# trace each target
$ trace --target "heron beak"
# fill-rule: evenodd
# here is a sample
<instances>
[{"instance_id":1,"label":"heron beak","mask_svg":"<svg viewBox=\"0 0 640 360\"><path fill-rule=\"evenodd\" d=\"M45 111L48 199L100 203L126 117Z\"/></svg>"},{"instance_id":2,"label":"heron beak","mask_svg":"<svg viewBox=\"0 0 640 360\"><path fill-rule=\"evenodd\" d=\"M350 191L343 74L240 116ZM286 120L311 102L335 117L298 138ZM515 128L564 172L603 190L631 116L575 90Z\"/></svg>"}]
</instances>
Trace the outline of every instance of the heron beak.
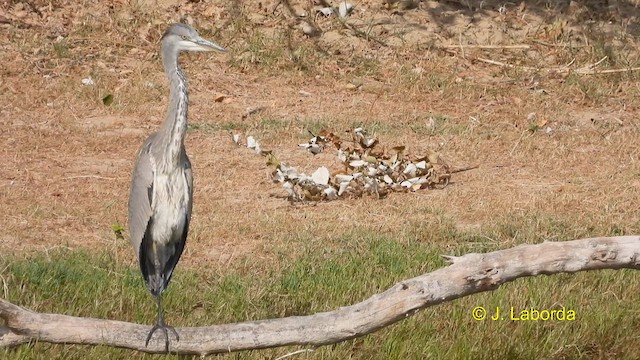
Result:
<instances>
[{"instance_id":1,"label":"heron beak","mask_svg":"<svg viewBox=\"0 0 640 360\"><path fill-rule=\"evenodd\" d=\"M228 51L227 50L220 46L210 41L206 40L202 38L198 38L195 42L198 46L199 45L202 51L216 51L224 53Z\"/></svg>"}]
</instances>

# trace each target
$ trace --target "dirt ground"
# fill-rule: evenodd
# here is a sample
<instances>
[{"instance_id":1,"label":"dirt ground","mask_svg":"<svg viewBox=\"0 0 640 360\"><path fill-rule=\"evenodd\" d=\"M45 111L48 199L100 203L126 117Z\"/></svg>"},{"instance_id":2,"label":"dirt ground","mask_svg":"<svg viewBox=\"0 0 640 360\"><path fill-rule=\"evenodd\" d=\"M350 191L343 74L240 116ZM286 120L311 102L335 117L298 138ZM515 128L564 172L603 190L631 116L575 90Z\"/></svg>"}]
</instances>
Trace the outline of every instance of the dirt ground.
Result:
<instances>
[{"instance_id":1,"label":"dirt ground","mask_svg":"<svg viewBox=\"0 0 640 360\"><path fill-rule=\"evenodd\" d=\"M0 216L4 228L0 240L1 253L27 254L60 246L118 252L133 262L133 252L113 235L113 224L126 225L126 207L133 160L142 140L161 125L169 93L158 55L158 41L167 24L182 19L195 25L204 36L229 49L229 55L189 54L180 58L191 85L190 129L186 145L195 173L195 200L190 241L181 263L193 265L200 261L224 263L245 252L263 254L274 234L314 229L327 238L351 226L372 224L390 235L408 226L438 222L442 215L454 220L457 227L474 230L511 217L535 214L576 220L610 233L639 231L638 207L640 203L640 135L638 71L624 70L639 65L639 2L572 1L567 3L519 2L358 1L346 22L316 14L317 4L250 0L244 2L206 1L117 1L96 2L0 1L0 143ZM264 159L232 143L227 130L236 128L260 138L263 147L274 150L279 157L311 173L320 164L334 169L339 165L333 153L313 157L296 146L308 137L307 126L319 122L339 133L358 123L373 131L384 143L407 145L415 154L433 148L454 167L479 164L479 169L456 174L446 189L393 194L385 199L352 199L293 207L283 197L285 191L271 181ZM260 112L242 117L251 107L264 107ZM114 102L107 107L101 99L112 93ZM314 36L304 35L304 26L316 28ZM595 70L619 70L611 74L594 74ZM83 85L82 80L91 78L94 85ZM225 101L213 101L221 93Z\"/></svg>"}]
</instances>

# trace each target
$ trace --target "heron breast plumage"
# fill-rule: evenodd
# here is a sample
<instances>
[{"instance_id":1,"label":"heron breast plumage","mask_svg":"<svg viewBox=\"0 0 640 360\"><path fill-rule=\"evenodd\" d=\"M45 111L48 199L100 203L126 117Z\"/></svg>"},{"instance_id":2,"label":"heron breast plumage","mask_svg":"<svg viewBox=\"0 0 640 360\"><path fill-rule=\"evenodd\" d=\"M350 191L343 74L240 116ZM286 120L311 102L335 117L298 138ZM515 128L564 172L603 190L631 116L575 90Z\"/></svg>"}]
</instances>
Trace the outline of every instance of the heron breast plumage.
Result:
<instances>
[{"instance_id":1,"label":"heron breast plumage","mask_svg":"<svg viewBox=\"0 0 640 360\"><path fill-rule=\"evenodd\" d=\"M173 171L166 174L156 173L154 180L152 203L151 205L154 221L152 230L152 236L155 241L163 246L174 242L181 241L187 219L185 215L190 213L189 207L190 185L183 168L179 167Z\"/></svg>"}]
</instances>

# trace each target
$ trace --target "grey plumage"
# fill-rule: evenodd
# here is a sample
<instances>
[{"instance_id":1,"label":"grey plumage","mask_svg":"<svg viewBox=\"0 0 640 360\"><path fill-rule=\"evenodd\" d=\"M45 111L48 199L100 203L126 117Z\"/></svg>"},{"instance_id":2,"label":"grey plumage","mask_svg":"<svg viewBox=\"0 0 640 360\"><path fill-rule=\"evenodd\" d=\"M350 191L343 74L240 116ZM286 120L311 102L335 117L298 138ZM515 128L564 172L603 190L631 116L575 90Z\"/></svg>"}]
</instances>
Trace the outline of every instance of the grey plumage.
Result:
<instances>
[{"instance_id":1,"label":"grey plumage","mask_svg":"<svg viewBox=\"0 0 640 360\"><path fill-rule=\"evenodd\" d=\"M165 72L170 82L170 100L166 117L161 129L147 138L140 149L133 173L128 207L130 240L138 258L141 271L147 287L156 300L158 309L157 322L148 335L145 347L156 330L162 330L165 337L165 348L168 353L169 341L167 329L171 330L179 342L179 337L176 330L164 323L161 301L161 295L170 282L173 271L183 251L186 241L192 209L193 183L191 164L185 150L184 141L187 127L188 105L188 87L186 78L178 63L178 56L181 51L226 51L221 47L200 37L194 29L184 24L173 24L164 34L161 41L161 54Z\"/></svg>"}]
</instances>

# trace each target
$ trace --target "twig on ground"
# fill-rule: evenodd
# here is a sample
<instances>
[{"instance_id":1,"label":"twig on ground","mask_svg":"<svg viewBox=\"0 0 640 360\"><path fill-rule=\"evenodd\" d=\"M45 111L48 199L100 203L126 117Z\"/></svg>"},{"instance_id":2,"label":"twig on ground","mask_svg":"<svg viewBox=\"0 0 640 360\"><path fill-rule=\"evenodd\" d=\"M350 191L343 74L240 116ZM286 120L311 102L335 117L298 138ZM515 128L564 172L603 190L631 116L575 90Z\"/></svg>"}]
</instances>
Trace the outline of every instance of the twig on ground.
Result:
<instances>
[{"instance_id":1,"label":"twig on ground","mask_svg":"<svg viewBox=\"0 0 640 360\"><path fill-rule=\"evenodd\" d=\"M442 45L437 48L444 49L458 49L456 48L465 49L508 49L508 50L512 49L516 50L521 49L530 49L531 45L489 45L467 44L460 44L456 45Z\"/></svg>"},{"instance_id":2,"label":"twig on ground","mask_svg":"<svg viewBox=\"0 0 640 360\"><path fill-rule=\"evenodd\" d=\"M67 180L76 179L90 178L104 180L114 180L117 178L99 176L97 175L78 175L76 176L72 176L66 177L63 179Z\"/></svg>"},{"instance_id":3,"label":"twig on ground","mask_svg":"<svg viewBox=\"0 0 640 360\"><path fill-rule=\"evenodd\" d=\"M589 47L589 45L576 45L563 43L555 44L546 42L539 40L534 39L532 42L541 45L549 47L555 47L574 48L580 48Z\"/></svg>"},{"instance_id":4,"label":"twig on ground","mask_svg":"<svg viewBox=\"0 0 640 360\"><path fill-rule=\"evenodd\" d=\"M531 67L519 66L513 65L506 63L488 59L480 58L475 59L477 60L486 63L499 66L511 68L517 68L525 70L530 70L534 71L539 69Z\"/></svg>"},{"instance_id":5,"label":"twig on ground","mask_svg":"<svg viewBox=\"0 0 640 360\"><path fill-rule=\"evenodd\" d=\"M368 41L373 41L385 47L388 47L387 43L370 34L366 33L361 30L358 29L354 26L350 24L345 20L341 19L338 18L338 21L343 27L348 29L352 31L355 35L364 39Z\"/></svg>"},{"instance_id":6,"label":"twig on ground","mask_svg":"<svg viewBox=\"0 0 640 360\"><path fill-rule=\"evenodd\" d=\"M524 66L519 66L493 60L481 58L477 58L476 60L490 64L505 67L533 71L544 71L552 73L573 73L583 75L588 75L605 74L627 72L640 70L640 67L636 67L620 69L616 69L596 70L595 67L599 65L609 57L605 56L597 62L575 69L568 67L574 62L573 60L565 66L552 68L536 68Z\"/></svg>"},{"instance_id":7,"label":"twig on ground","mask_svg":"<svg viewBox=\"0 0 640 360\"><path fill-rule=\"evenodd\" d=\"M460 167L462 168L449 169L449 174L457 173L471 170L479 168L479 165L470 165L472 166Z\"/></svg>"},{"instance_id":8,"label":"twig on ground","mask_svg":"<svg viewBox=\"0 0 640 360\"><path fill-rule=\"evenodd\" d=\"M291 356L296 355L302 353L312 352L315 350L311 349L302 349L284 355L277 358L274 360L281 360Z\"/></svg>"},{"instance_id":9,"label":"twig on ground","mask_svg":"<svg viewBox=\"0 0 640 360\"><path fill-rule=\"evenodd\" d=\"M631 68L615 69L595 70L583 70L579 72L578 73L582 75L587 75L606 74L619 73L635 71L639 71L640 67L633 67Z\"/></svg>"}]
</instances>

